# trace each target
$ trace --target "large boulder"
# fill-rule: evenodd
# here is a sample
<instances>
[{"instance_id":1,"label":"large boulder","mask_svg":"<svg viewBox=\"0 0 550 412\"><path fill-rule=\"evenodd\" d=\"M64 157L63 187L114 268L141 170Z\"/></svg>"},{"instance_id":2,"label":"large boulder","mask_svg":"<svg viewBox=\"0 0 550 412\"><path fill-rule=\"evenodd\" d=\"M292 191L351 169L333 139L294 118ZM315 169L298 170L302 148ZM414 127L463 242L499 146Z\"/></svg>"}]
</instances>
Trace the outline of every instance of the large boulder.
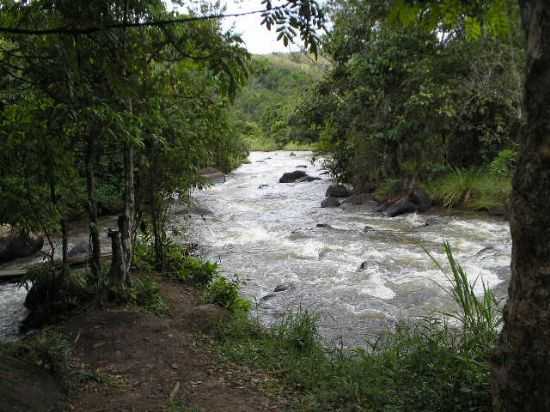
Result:
<instances>
[{"instance_id":1,"label":"large boulder","mask_svg":"<svg viewBox=\"0 0 550 412\"><path fill-rule=\"evenodd\" d=\"M68 257L83 257L88 255L89 253L90 246L88 241L81 241L72 247L67 253Z\"/></svg>"},{"instance_id":2,"label":"large boulder","mask_svg":"<svg viewBox=\"0 0 550 412\"><path fill-rule=\"evenodd\" d=\"M4 231L0 237L0 263L9 261L18 258L30 256L41 250L44 244L44 240L43 237L30 233L29 234L18 232L15 230L10 230L8 231Z\"/></svg>"},{"instance_id":3,"label":"large boulder","mask_svg":"<svg viewBox=\"0 0 550 412\"><path fill-rule=\"evenodd\" d=\"M408 198L412 203L416 205L418 212L424 212L431 208L432 202L430 197L423 189L417 188L410 192Z\"/></svg>"},{"instance_id":4,"label":"large boulder","mask_svg":"<svg viewBox=\"0 0 550 412\"><path fill-rule=\"evenodd\" d=\"M351 193L344 185L333 184L328 187L326 193L326 197L330 197L343 198L348 197L352 194Z\"/></svg>"},{"instance_id":5,"label":"large boulder","mask_svg":"<svg viewBox=\"0 0 550 412\"><path fill-rule=\"evenodd\" d=\"M407 198L403 198L388 207L385 212L388 217L393 217L404 214L412 213L417 211L417 206L413 203Z\"/></svg>"},{"instance_id":6,"label":"large boulder","mask_svg":"<svg viewBox=\"0 0 550 412\"><path fill-rule=\"evenodd\" d=\"M321 202L321 207L324 208L331 208L338 207L340 206L340 202L337 198L333 197L328 197Z\"/></svg>"},{"instance_id":7,"label":"large boulder","mask_svg":"<svg viewBox=\"0 0 550 412\"><path fill-rule=\"evenodd\" d=\"M294 170L296 171L284 173L279 180L279 183L293 183L307 176L306 172L302 170Z\"/></svg>"},{"instance_id":8,"label":"large boulder","mask_svg":"<svg viewBox=\"0 0 550 412\"><path fill-rule=\"evenodd\" d=\"M310 182L314 181L321 180L321 178L307 175L303 177L297 180L296 179L296 183L305 182Z\"/></svg>"}]
</instances>

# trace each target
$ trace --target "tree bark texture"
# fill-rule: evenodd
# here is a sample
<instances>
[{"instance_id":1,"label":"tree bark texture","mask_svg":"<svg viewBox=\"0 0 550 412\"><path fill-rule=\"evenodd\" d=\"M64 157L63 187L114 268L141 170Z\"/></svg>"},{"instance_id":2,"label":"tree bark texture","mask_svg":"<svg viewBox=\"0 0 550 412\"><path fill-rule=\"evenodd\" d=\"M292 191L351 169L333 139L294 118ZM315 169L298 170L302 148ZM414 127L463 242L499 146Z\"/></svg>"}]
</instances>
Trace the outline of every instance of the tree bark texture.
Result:
<instances>
[{"instance_id":1,"label":"tree bark texture","mask_svg":"<svg viewBox=\"0 0 550 412\"><path fill-rule=\"evenodd\" d=\"M99 279L101 268L100 264L101 248L97 221L98 215L96 195L96 189L95 166L97 159L97 138L92 130L92 132L88 138L88 145L86 157L86 177L88 201L88 207L89 229L91 253L90 254L90 265L93 276L97 279Z\"/></svg>"},{"instance_id":2,"label":"tree bark texture","mask_svg":"<svg viewBox=\"0 0 550 412\"><path fill-rule=\"evenodd\" d=\"M112 261L109 276L111 284L117 288L124 289L126 286L126 280L127 270L125 266L125 261L121 238L121 234L119 231L109 230L109 237L111 238L112 252Z\"/></svg>"},{"instance_id":3,"label":"tree bark texture","mask_svg":"<svg viewBox=\"0 0 550 412\"><path fill-rule=\"evenodd\" d=\"M550 411L550 189L550 0L519 0L528 43L528 61L525 94L525 106L527 117L527 124L522 136L518 166L514 177L511 204L512 215L510 223L513 243L512 256L512 274L509 289L509 298L504 310L504 323L493 361L493 395L495 411L503 412L522 411L536 412Z\"/></svg>"}]
</instances>

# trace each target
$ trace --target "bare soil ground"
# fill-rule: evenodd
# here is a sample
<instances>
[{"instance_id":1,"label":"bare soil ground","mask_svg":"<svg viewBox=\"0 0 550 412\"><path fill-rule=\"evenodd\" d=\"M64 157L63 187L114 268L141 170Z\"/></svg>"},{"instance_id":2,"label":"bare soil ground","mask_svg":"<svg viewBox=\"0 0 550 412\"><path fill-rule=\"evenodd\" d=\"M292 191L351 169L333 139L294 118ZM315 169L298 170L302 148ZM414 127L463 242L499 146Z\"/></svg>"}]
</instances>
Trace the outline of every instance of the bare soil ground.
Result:
<instances>
[{"instance_id":1,"label":"bare soil ground","mask_svg":"<svg viewBox=\"0 0 550 412\"><path fill-rule=\"evenodd\" d=\"M267 393L266 388L273 387L273 380L265 374L236 365L224 363L213 349L207 338L199 332L201 321L193 310L200 302L196 291L175 282L159 279L162 294L169 304L170 312L168 316L159 317L139 310L115 308L105 309L94 309L78 315L67 322L65 329L70 338L75 341L72 364L79 369L93 372L90 379L72 395L67 410L87 412L158 411L182 412L187 411L215 412L220 411L281 411L287 409L285 400Z\"/></svg>"}]
</instances>

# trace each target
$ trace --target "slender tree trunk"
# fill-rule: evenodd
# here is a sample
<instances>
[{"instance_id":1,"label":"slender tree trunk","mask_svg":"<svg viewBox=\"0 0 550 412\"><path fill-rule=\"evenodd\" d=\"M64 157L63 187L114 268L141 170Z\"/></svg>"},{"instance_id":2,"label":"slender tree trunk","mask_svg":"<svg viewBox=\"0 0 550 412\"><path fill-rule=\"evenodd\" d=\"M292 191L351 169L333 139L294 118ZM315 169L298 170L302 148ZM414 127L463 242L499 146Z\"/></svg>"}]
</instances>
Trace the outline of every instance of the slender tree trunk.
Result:
<instances>
[{"instance_id":1,"label":"slender tree trunk","mask_svg":"<svg viewBox=\"0 0 550 412\"><path fill-rule=\"evenodd\" d=\"M90 234L90 247L91 251L90 256L90 265L93 276L97 279L99 279L100 273L100 261L101 249L97 220L98 216L96 196L95 166L97 158L97 138L92 131L88 137L88 145L86 157L86 178L88 202L89 236Z\"/></svg>"},{"instance_id":2,"label":"slender tree trunk","mask_svg":"<svg viewBox=\"0 0 550 412\"><path fill-rule=\"evenodd\" d=\"M550 195L550 0L519 0L528 39L528 62L525 95L525 106L527 117L527 124L522 137L519 162L513 182L511 228L513 244L512 255L512 275L509 290L509 298L504 311L504 325L493 361L493 395L495 411L504 412L543 412L550 411L550 209L549 205Z\"/></svg>"},{"instance_id":3,"label":"slender tree trunk","mask_svg":"<svg viewBox=\"0 0 550 412\"><path fill-rule=\"evenodd\" d=\"M112 262L109 275L110 280L112 285L122 290L126 288L126 277L127 271L121 237L121 233L118 231L109 230L109 237L111 238L112 252Z\"/></svg>"},{"instance_id":4,"label":"slender tree trunk","mask_svg":"<svg viewBox=\"0 0 550 412\"><path fill-rule=\"evenodd\" d=\"M63 276L67 275L68 267L67 257L68 255L68 238L66 221L63 217L60 222L61 229L62 235L62 260Z\"/></svg>"},{"instance_id":5,"label":"slender tree trunk","mask_svg":"<svg viewBox=\"0 0 550 412\"><path fill-rule=\"evenodd\" d=\"M134 161L134 148L131 142L125 143L124 156L125 185L124 192L124 214L119 220L119 228L121 235L121 239L123 252L123 256L125 263L124 267L126 271L124 278L125 282L130 282L129 272L132 263L133 253L133 243L135 227L135 211L136 207L135 196L135 184ZM133 111L132 100L128 99L128 109L131 114Z\"/></svg>"}]
</instances>

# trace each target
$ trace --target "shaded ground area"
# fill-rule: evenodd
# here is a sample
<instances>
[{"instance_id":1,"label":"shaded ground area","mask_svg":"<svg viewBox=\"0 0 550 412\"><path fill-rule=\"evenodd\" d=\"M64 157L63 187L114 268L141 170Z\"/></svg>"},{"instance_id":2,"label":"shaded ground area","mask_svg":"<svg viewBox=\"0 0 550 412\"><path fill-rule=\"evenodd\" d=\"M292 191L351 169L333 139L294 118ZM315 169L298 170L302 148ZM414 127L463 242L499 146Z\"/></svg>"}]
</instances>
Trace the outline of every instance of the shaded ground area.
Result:
<instances>
[{"instance_id":1,"label":"shaded ground area","mask_svg":"<svg viewBox=\"0 0 550 412\"><path fill-rule=\"evenodd\" d=\"M70 399L68 410L95 412L104 411L277 411L286 409L284 401L266 394L271 381L268 376L236 365L223 364L208 343L207 339L197 331L204 328L204 322L194 309L200 302L196 291L168 281L161 281L161 292L170 305L170 315L160 318L149 313L118 309L88 311L70 320L66 326L67 333L75 342L73 353L73 365L84 370L92 371L91 378Z\"/></svg>"},{"instance_id":2,"label":"shaded ground area","mask_svg":"<svg viewBox=\"0 0 550 412\"><path fill-rule=\"evenodd\" d=\"M59 384L50 374L41 368L31 364L0 353L0 411L5 412L36 411L48 412L61 409L64 397Z\"/></svg>"}]
</instances>

